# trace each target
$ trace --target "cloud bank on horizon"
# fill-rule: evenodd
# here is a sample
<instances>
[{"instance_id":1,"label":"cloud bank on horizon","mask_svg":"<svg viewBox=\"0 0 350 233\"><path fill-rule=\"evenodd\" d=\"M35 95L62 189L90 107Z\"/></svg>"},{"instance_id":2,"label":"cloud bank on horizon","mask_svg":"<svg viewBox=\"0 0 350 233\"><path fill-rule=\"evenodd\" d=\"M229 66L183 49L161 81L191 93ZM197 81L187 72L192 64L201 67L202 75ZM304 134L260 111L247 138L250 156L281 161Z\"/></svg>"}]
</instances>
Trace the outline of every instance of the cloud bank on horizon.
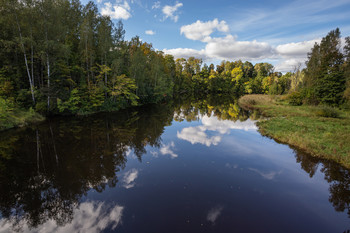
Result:
<instances>
[{"instance_id":1,"label":"cloud bank on horizon","mask_svg":"<svg viewBox=\"0 0 350 233\"><path fill-rule=\"evenodd\" d=\"M95 0L102 14L110 16L114 20L123 20L127 33L126 38L138 35L149 41L156 49L172 55L176 58L187 58L192 56L202 58L204 62L217 64L222 60L246 60L253 63L260 62L268 62L274 65L276 71L286 72L291 71L299 64L304 64L307 58L307 54L315 44L331 30L339 27L345 37L350 35L350 2L346 0L336 0L332 1L322 0L293 0L278 2L272 0L263 2L256 0L248 3L240 2L219 1L214 4L208 0L204 0L199 3L169 0L152 1L130 0ZM88 0L81 0L85 5Z\"/></svg>"},{"instance_id":2,"label":"cloud bank on horizon","mask_svg":"<svg viewBox=\"0 0 350 233\"><path fill-rule=\"evenodd\" d=\"M192 24L182 26L180 30L185 37L191 40L205 42L205 48L200 50L186 48L164 49L164 53L173 55L176 58L187 58L193 56L201 58L205 61L218 60L236 60L261 61L265 59L272 60L277 60L282 61L276 66L276 70L283 72L290 71L293 67L305 62L308 53L317 41L318 44L322 39L319 38L307 41L287 43L274 46L266 42L258 42L257 40L247 41L240 41L237 36L235 36L229 33L229 27L225 21L218 21L218 19L213 19L215 20L204 22L198 21ZM224 36L218 37L209 37L215 30L228 33Z\"/></svg>"}]
</instances>

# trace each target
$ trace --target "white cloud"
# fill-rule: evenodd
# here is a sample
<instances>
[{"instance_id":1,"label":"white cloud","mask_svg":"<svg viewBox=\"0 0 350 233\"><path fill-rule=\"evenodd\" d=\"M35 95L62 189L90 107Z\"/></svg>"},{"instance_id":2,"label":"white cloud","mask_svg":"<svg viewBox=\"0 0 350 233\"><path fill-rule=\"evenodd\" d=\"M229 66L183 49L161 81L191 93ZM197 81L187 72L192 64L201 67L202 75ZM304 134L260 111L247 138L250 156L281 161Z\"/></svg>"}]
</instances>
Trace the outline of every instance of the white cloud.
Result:
<instances>
[{"instance_id":1,"label":"white cloud","mask_svg":"<svg viewBox=\"0 0 350 233\"><path fill-rule=\"evenodd\" d=\"M272 46L267 43L254 41L237 41L232 35L228 35L223 38L212 38L208 39L205 49L199 50L188 48L162 49L164 53L173 55L176 58L188 58L192 56L195 57L201 58L205 61L210 60L232 60L232 61L240 59L243 60L258 60L276 56L275 55L274 50Z\"/></svg>"},{"instance_id":2,"label":"white cloud","mask_svg":"<svg viewBox=\"0 0 350 233\"><path fill-rule=\"evenodd\" d=\"M229 34L223 37L217 37L211 38L210 36L215 30L228 33L229 29L225 21L219 22L218 18L213 20L205 22L197 21L194 23L189 25L185 25L181 27L180 33L185 35L188 39L201 41L206 43L204 48L200 50L185 48L163 49L164 53L173 55L176 58L183 58L196 57L201 58L205 61L222 60L240 60L259 61L267 59L277 61L277 64L274 70L281 72L287 72L293 70L296 65L300 64L304 65L307 58L307 53L310 52L315 43L316 42L320 42L320 38L305 41L275 45L275 46L266 42L260 42L255 40L249 41L239 41L236 36Z\"/></svg>"},{"instance_id":3,"label":"white cloud","mask_svg":"<svg viewBox=\"0 0 350 233\"><path fill-rule=\"evenodd\" d=\"M198 50L187 48L177 48L175 49L163 49L163 52L166 54L170 54L174 56L174 58L186 58L193 57L201 58L204 60L210 59L209 58L206 54L205 50Z\"/></svg>"},{"instance_id":4,"label":"white cloud","mask_svg":"<svg viewBox=\"0 0 350 233\"><path fill-rule=\"evenodd\" d=\"M136 183L134 181L137 179L138 175L138 170L136 169L132 169L130 170L124 174L123 181L123 187L125 187L127 189L134 187Z\"/></svg>"},{"instance_id":5,"label":"white cloud","mask_svg":"<svg viewBox=\"0 0 350 233\"><path fill-rule=\"evenodd\" d=\"M204 49L198 50L187 48L163 49L164 54L170 54L177 58L183 58L196 57L201 58L205 61L212 60L229 60L233 61L238 59L245 60L256 60L271 59L279 61L275 68L276 71L283 72L292 71L296 65L300 64L304 65L307 58L307 53L310 52L315 42L319 42L319 39L294 43L281 44L275 47L265 42L249 41L239 41L231 35L227 35L226 37L210 38L207 43Z\"/></svg>"},{"instance_id":6,"label":"white cloud","mask_svg":"<svg viewBox=\"0 0 350 233\"><path fill-rule=\"evenodd\" d=\"M280 57L280 62L275 66L275 70L281 72L287 72L292 71L301 64L300 68L304 68L305 66L305 62L307 59L307 53L310 52L316 42L320 43L321 39L315 39L311 40L293 43L289 43L278 45L275 49L275 53L277 57Z\"/></svg>"},{"instance_id":7,"label":"white cloud","mask_svg":"<svg viewBox=\"0 0 350 233\"><path fill-rule=\"evenodd\" d=\"M116 1L118 2L114 5L113 5L109 2L104 3L104 5L106 6L102 7L101 12L102 15L107 15L111 17L111 19L122 19L126 20L130 18L131 16L130 11L131 9L127 1L124 1L123 3L120 1Z\"/></svg>"},{"instance_id":8,"label":"white cloud","mask_svg":"<svg viewBox=\"0 0 350 233\"><path fill-rule=\"evenodd\" d=\"M221 213L223 209L223 207L219 206L220 207L215 207L210 210L207 215L207 221L212 222L210 223L215 224L216 221L221 214Z\"/></svg>"},{"instance_id":9,"label":"white cloud","mask_svg":"<svg viewBox=\"0 0 350 233\"><path fill-rule=\"evenodd\" d=\"M162 11L164 15L163 21L164 20L168 18L172 19L175 22L177 22L179 17L176 13L178 9L179 8L183 6L183 4L178 2L173 6L167 5L162 8Z\"/></svg>"},{"instance_id":10,"label":"white cloud","mask_svg":"<svg viewBox=\"0 0 350 233\"><path fill-rule=\"evenodd\" d=\"M275 66L275 70L279 72L293 72L300 64L300 69L304 68L305 66L306 57L304 58L297 58L287 59L283 60Z\"/></svg>"},{"instance_id":11,"label":"white cloud","mask_svg":"<svg viewBox=\"0 0 350 233\"><path fill-rule=\"evenodd\" d=\"M163 144L159 151L160 151L161 154L166 155L167 155L167 154L171 156L172 159L179 157L178 156L177 154L173 152L173 150L175 147L175 146L174 142L172 142L167 145Z\"/></svg>"},{"instance_id":12,"label":"white cloud","mask_svg":"<svg viewBox=\"0 0 350 233\"><path fill-rule=\"evenodd\" d=\"M263 42L257 42L256 40L252 41L237 41L235 36L230 35L225 36L227 37L219 38L214 38L209 41L208 42L205 48L206 54L210 57L221 59L230 60L246 59L251 60L264 58L273 54L273 50L272 46L267 43Z\"/></svg>"},{"instance_id":13,"label":"white cloud","mask_svg":"<svg viewBox=\"0 0 350 233\"><path fill-rule=\"evenodd\" d=\"M160 1L156 1L156 3L155 1L152 7L152 9L156 9L160 8L161 4L160 5Z\"/></svg>"},{"instance_id":14,"label":"white cloud","mask_svg":"<svg viewBox=\"0 0 350 233\"><path fill-rule=\"evenodd\" d=\"M217 144L221 141L221 137L219 136L213 136L209 138L206 133L205 130L207 130L203 127L199 126L195 127L188 127L181 130L181 132L177 132L177 137L180 139L185 140L191 143L191 144L195 144L199 143L207 146L208 147L212 145L219 145Z\"/></svg>"},{"instance_id":15,"label":"white cloud","mask_svg":"<svg viewBox=\"0 0 350 233\"><path fill-rule=\"evenodd\" d=\"M22 227L21 232L29 233L33 232L46 233L51 233L55 232L60 233L72 232L83 233L94 233L100 232L108 228L115 230L119 224L120 226L124 207L116 205L111 208L103 202L98 202L93 201L89 202L85 202L80 204L78 208L74 209L73 214L73 218L71 222L63 226L58 225L55 220L49 220L35 229L30 228L25 222L21 223ZM0 232L13 232L12 224L9 220L2 219L0 222Z\"/></svg>"},{"instance_id":16,"label":"white cloud","mask_svg":"<svg viewBox=\"0 0 350 233\"><path fill-rule=\"evenodd\" d=\"M276 48L276 53L284 57L306 57L308 52L310 52L312 47L313 47L316 42L318 43L322 40L320 39L314 39L316 40L312 40L294 43L290 43L278 45Z\"/></svg>"},{"instance_id":17,"label":"white cloud","mask_svg":"<svg viewBox=\"0 0 350 233\"><path fill-rule=\"evenodd\" d=\"M147 30L146 29L145 34L149 35L153 35L156 33L152 30Z\"/></svg>"},{"instance_id":18,"label":"white cloud","mask_svg":"<svg viewBox=\"0 0 350 233\"><path fill-rule=\"evenodd\" d=\"M268 56L272 56L274 51L273 47L267 43L255 41L238 41L236 37L230 34L229 34L224 37L211 38L210 35L216 30L222 32L229 32L229 27L225 21L220 21L217 19L205 22L197 21L193 24L181 26L180 33L185 35L186 38L193 40L198 40L206 43L205 49L199 50L186 48L164 49L163 52L171 54L176 58L182 57L187 58L192 56L201 58L204 60L222 59L227 60L236 60L240 59L253 60L262 59Z\"/></svg>"},{"instance_id":19,"label":"white cloud","mask_svg":"<svg viewBox=\"0 0 350 233\"><path fill-rule=\"evenodd\" d=\"M180 33L185 35L185 37L192 40L196 40L205 41L209 39L210 39L210 35L216 30L222 32L228 32L229 28L226 22L224 21L220 21L219 23L218 19L213 19L215 20L204 22L197 20L196 22L189 25L185 25L181 27L180 32Z\"/></svg>"}]
</instances>

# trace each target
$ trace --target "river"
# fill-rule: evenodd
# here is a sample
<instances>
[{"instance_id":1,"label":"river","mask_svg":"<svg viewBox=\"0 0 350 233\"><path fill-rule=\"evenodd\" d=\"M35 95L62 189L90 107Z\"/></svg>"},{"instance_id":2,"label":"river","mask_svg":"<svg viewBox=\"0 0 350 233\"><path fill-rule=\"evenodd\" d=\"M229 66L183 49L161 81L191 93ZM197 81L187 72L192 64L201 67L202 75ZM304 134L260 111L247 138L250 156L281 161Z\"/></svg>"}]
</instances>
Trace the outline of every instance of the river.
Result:
<instances>
[{"instance_id":1,"label":"river","mask_svg":"<svg viewBox=\"0 0 350 233\"><path fill-rule=\"evenodd\" d=\"M330 161L317 159L287 145L281 144L260 134L255 124L259 114L241 110L235 100L225 101L209 99L191 100L132 108L113 113L102 113L84 117L54 117L39 125L0 132L0 232L224 232L345 232L350 229L350 175L348 170Z\"/></svg>"}]
</instances>

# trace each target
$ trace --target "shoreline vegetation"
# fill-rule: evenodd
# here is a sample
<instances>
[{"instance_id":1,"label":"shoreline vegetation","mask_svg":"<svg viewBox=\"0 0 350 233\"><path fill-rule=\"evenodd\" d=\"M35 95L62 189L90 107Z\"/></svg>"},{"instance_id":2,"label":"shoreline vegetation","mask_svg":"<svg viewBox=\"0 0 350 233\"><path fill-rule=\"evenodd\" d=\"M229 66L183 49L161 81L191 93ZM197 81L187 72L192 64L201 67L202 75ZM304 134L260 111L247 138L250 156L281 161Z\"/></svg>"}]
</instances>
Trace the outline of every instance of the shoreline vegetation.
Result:
<instances>
[{"instance_id":1,"label":"shoreline vegetation","mask_svg":"<svg viewBox=\"0 0 350 233\"><path fill-rule=\"evenodd\" d=\"M239 105L243 108L247 110L259 111L266 119L261 120L257 123L260 132L264 135L272 138L279 142L288 144L294 147L298 148L315 157L330 159L339 163L347 168L350 168L350 145L349 141L350 135L350 111L322 106L312 106L308 105L294 106L289 105L286 96L254 95L245 95L239 99Z\"/></svg>"},{"instance_id":2,"label":"shoreline vegetation","mask_svg":"<svg viewBox=\"0 0 350 233\"><path fill-rule=\"evenodd\" d=\"M26 126L34 124L39 123L45 120L46 118L32 109L26 110L20 109L16 109L9 111L4 112L0 110L0 132L3 131L14 128Z\"/></svg>"}]
</instances>

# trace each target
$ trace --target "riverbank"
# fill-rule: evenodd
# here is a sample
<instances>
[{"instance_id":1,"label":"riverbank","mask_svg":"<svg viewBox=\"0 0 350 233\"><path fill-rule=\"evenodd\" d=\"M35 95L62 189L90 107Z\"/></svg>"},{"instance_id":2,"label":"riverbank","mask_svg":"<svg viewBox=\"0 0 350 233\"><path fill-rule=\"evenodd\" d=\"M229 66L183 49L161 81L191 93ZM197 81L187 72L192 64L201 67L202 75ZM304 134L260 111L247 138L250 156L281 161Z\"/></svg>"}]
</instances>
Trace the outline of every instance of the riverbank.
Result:
<instances>
[{"instance_id":1,"label":"riverbank","mask_svg":"<svg viewBox=\"0 0 350 233\"><path fill-rule=\"evenodd\" d=\"M0 131L1 131L13 128L27 126L27 125L37 123L45 120L45 117L44 117L38 113L37 113L32 109L27 110L17 109L13 109L15 110L7 111L0 111Z\"/></svg>"},{"instance_id":2,"label":"riverbank","mask_svg":"<svg viewBox=\"0 0 350 233\"><path fill-rule=\"evenodd\" d=\"M257 110L269 119L258 121L259 130L262 134L273 138L280 142L289 144L293 146L297 147L314 156L333 160L350 169L350 111L341 110L337 109L332 111L333 114L324 114L324 108L317 106L291 106L280 96L256 95L247 95L239 98L239 103L242 108ZM332 117L323 117L327 115Z\"/></svg>"}]
</instances>

